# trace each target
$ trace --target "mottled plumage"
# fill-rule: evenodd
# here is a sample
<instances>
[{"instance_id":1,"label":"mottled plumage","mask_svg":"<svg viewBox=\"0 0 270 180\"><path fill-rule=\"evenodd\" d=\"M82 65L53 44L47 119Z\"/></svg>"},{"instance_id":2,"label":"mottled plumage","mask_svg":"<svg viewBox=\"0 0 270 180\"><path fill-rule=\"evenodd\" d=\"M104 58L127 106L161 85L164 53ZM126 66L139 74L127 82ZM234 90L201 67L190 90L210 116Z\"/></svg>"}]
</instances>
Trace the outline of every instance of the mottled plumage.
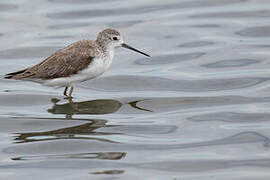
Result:
<instances>
[{"instance_id":1,"label":"mottled plumage","mask_svg":"<svg viewBox=\"0 0 270 180\"><path fill-rule=\"evenodd\" d=\"M63 49L60 49L40 63L34 66L18 72L7 74L7 78L18 79L40 79L45 80L63 77L68 77L75 74L84 69L90 64L97 53L91 50L96 47L94 42L89 40L83 40L74 43Z\"/></svg>"},{"instance_id":2,"label":"mottled plumage","mask_svg":"<svg viewBox=\"0 0 270 180\"><path fill-rule=\"evenodd\" d=\"M74 43L64 48L57 51L53 54L40 63L31 67L12 73L6 74L5 78L19 80L25 80L37 82L47 86L62 87L66 87L64 93L66 95L67 88L71 86L71 89L69 93L69 97L71 97L73 87L76 83L84 81L90 79L94 78L104 73L110 66L114 55L114 51L115 47L121 46L138 52L148 56L150 56L137 50L123 43L123 39L118 31L111 29L106 29L99 33L97 38L95 41L89 40L82 40Z\"/></svg>"}]
</instances>

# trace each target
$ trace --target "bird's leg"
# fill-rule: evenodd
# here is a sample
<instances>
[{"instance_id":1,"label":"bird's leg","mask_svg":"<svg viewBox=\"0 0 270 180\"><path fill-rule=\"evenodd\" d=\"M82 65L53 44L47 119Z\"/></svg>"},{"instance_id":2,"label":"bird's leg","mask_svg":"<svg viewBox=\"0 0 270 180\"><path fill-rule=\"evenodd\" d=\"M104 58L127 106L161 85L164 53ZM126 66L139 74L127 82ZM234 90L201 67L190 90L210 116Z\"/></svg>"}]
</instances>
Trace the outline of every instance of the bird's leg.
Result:
<instances>
[{"instance_id":1,"label":"bird's leg","mask_svg":"<svg viewBox=\"0 0 270 180\"><path fill-rule=\"evenodd\" d=\"M67 96L67 93L68 87L65 87L64 94L63 92L64 96Z\"/></svg>"},{"instance_id":2,"label":"bird's leg","mask_svg":"<svg viewBox=\"0 0 270 180\"><path fill-rule=\"evenodd\" d=\"M73 91L73 86L71 86L68 96L68 98L69 98L73 97L71 96Z\"/></svg>"}]
</instances>

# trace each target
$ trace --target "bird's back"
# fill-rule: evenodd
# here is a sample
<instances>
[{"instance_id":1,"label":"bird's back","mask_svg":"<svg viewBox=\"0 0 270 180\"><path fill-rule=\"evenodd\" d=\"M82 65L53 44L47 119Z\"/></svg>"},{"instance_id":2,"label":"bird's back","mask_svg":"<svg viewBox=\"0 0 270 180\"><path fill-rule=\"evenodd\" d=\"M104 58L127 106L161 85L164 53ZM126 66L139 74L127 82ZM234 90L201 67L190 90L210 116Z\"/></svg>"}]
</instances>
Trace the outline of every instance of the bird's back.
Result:
<instances>
[{"instance_id":1,"label":"bird's back","mask_svg":"<svg viewBox=\"0 0 270 180\"><path fill-rule=\"evenodd\" d=\"M89 64L93 61L94 57L99 56L101 53L100 49L95 41L89 40L82 40L74 43L64 48L57 51L40 63L31 67L27 68L23 70L7 74L5 78L16 79L41 79L45 80L63 77L67 77L76 73L88 67Z\"/></svg>"}]
</instances>

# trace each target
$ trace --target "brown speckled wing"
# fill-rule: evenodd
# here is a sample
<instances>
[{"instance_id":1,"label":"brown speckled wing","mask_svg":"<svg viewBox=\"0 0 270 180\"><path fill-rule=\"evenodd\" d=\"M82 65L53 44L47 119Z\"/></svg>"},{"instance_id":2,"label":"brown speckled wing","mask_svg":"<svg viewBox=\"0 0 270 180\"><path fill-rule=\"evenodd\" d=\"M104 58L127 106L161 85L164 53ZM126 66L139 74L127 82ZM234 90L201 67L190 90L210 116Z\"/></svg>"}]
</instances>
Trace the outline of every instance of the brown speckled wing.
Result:
<instances>
[{"instance_id":1,"label":"brown speckled wing","mask_svg":"<svg viewBox=\"0 0 270 180\"><path fill-rule=\"evenodd\" d=\"M68 77L75 74L80 71L88 67L91 62L93 61L94 57L93 57L95 53L91 51L94 45L86 41L81 41L72 44L64 49L59 50L46 59L40 63L34 66L22 71L17 71L21 73L10 73L12 79L51 79L64 77Z\"/></svg>"}]
</instances>

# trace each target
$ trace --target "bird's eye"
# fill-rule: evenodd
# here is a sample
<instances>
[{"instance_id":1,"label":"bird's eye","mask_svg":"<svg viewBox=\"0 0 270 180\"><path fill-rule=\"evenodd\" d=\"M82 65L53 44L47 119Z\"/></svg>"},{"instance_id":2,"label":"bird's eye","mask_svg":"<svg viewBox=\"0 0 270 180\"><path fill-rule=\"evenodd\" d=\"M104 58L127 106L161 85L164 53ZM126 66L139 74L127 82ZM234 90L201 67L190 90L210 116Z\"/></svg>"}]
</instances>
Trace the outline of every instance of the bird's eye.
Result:
<instances>
[{"instance_id":1,"label":"bird's eye","mask_svg":"<svg viewBox=\"0 0 270 180\"><path fill-rule=\"evenodd\" d=\"M118 38L117 37L113 37L113 40L118 40Z\"/></svg>"}]
</instances>

